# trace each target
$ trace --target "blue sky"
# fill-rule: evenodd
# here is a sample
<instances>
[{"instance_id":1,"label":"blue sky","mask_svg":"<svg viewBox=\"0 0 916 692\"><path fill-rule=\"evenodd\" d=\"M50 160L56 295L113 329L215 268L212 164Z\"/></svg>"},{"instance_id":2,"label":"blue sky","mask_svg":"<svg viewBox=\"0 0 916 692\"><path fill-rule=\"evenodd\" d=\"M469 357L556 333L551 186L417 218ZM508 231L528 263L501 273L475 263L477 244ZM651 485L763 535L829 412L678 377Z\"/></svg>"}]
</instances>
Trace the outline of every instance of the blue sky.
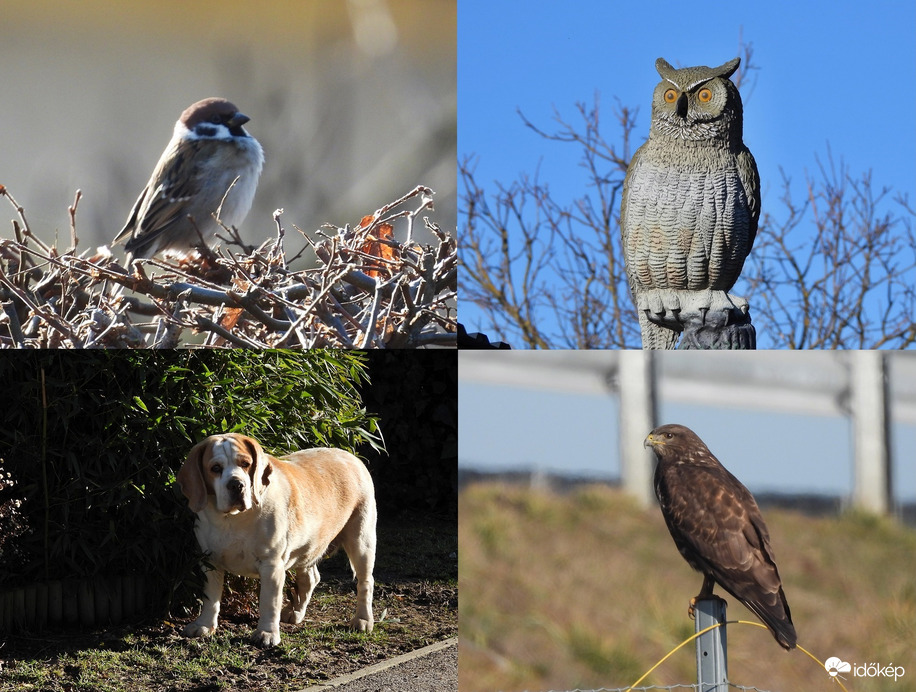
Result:
<instances>
[{"instance_id":1,"label":"blue sky","mask_svg":"<svg viewBox=\"0 0 916 692\"><path fill-rule=\"evenodd\" d=\"M677 2L619 2L579 0L564 3L511 0L460 0L458 8L458 156L476 155L476 183L491 190L495 181L507 183L540 167L540 180L549 182L554 198L565 204L583 195L586 175L579 167L576 146L545 141L522 124L517 109L542 129L552 130L554 108L570 122L576 122L576 102L590 103L600 94L604 135L613 142L615 97L628 106L639 106L635 147L648 135L651 95L658 78L653 62L661 55L674 65L719 65L739 54L739 39L752 43L757 70L752 92L744 89L745 140L756 159L761 174L764 210L779 211L780 165L793 180L794 190L803 194L805 172L817 173L816 155L826 162L828 142L835 159L843 158L854 177L871 169L876 187L889 186L900 192L916 190L916 92L909 87L916 76L916 4L894 0L818 3L776 1L767 3ZM477 309L464 301L460 316L471 331L480 327Z\"/></svg>"}]
</instances>

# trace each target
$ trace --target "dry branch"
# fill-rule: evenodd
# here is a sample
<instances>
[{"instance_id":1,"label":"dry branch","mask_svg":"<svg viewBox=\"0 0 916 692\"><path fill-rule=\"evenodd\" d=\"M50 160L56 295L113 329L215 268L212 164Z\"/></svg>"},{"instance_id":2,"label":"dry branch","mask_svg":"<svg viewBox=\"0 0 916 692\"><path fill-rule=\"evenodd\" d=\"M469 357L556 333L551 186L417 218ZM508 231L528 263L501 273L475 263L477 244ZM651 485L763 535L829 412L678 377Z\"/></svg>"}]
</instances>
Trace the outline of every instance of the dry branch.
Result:
<instances>
[{"instance_id":1,"label":"dry branch","mask_svg":"<svg viewBox=\"0 0 916 692\"><path fill-rule=\"evenodd\" d=\"M280 221L280 209L274 215L276 235L257 248L246 247L233 229L224 228L228 235L221 250L202 249L187 259L134 259L128 269L120 265L106 248L79 253L76 215L80 192L70 208L70 247L63 251L42 242L33 234L22 208L1 185L0 194L11 202L19 218L13 221L15 239L0 239L0 347L85 348L204 346L262 348L407 348L456 345L457 243L423 214L432 210L432 189L421 186L364 218L357 228L326 225L310 237L302 233L316 258L308 269L292 270L287 266L301 254L288 258L284 249L286 233ZM438 241L433 245L422 246L411 239L419 219ZM406 242L397 242L389 229L406 227Z\"/></svg>"}]
</instances>

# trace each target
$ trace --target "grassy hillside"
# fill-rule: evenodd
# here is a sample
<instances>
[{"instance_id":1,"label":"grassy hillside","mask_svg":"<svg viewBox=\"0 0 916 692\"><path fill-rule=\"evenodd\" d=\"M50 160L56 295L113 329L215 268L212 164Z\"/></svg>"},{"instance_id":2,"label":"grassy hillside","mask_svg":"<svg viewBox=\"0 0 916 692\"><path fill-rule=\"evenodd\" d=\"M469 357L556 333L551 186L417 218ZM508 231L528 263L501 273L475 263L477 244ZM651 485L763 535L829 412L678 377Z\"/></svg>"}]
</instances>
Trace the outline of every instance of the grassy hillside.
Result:
<instances>
[{"instance_id":1,"label":"grassy hillside","mask_svg":"<svg viewBox=\"0 0 916 692\"><path fill-rule=\"evenodd\" d=\"M703 579L678 554L657 507L642 511L620 491L596 485L565 495L494 484L476 484L462 491L459 508L459 682L462 692L490 690L559 690L627 687L695 629L686 612L689 599L699 591ZM848 690L916 691L916 532L891 522L853 515L836 518L810 518L795 512L763 508L800 644L823 660L835 655L848 662L904 666L906 674L897 680L846 676ZM769 690L838 690L824 670L799 651L784 652L765 629L742 625L728 626L729 677L733 683ZM696 683L695 651L691 643L673 656L640 685ZM727 596L729 620L757 620L744 606Z\"/></svg>"}]
</instances>

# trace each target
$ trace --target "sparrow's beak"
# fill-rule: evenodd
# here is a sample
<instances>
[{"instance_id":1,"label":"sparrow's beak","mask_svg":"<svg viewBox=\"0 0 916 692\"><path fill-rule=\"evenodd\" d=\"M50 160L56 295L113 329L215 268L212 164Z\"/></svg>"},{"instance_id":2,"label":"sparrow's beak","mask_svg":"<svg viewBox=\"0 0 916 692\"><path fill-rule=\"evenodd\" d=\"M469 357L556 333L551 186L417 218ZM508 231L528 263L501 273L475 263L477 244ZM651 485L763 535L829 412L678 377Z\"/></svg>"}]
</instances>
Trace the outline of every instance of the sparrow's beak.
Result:
<instances>
[{"instance_id":1,"label":"sparrow's beak","mask_svg":"<svg viewBox=\"0 0 916 692\"><path fill-rule=\"evenodd\" d=\"M237 112L228 122L229 128L235 128L240 127L250 121L249 117L239 112Z\"/></svg>"},{"instance_id":2,"label":"sparrow's beak","mask_svg":"<svg viewBox=\"0 0 916 692\"><path fill-rule=\"evenodd\" d=\"M241 127L248 122L251 118L237 111L227 122L230 134L235 137L239 137L243 138L248 136L246 131Z\"/></svg>"}]
</instances>

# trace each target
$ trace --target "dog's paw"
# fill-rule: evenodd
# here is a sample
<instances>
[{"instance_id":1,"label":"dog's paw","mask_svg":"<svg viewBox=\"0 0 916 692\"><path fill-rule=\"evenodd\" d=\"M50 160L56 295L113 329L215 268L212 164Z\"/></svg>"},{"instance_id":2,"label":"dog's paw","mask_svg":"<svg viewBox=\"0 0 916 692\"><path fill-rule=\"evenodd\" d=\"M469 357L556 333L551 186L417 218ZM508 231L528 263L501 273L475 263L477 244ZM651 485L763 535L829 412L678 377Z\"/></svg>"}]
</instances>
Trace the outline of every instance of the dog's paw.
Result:
<instances>
[{"instance_id":1,"label":"dog's paw","mask_svg":"<svg viewBox=\"0 0 916 692\"><path fill-rule=\"evenodd\" d=\"M291 606L286 606L281 613L281 622L295 625L301 623L304 618L304 608L302 612L298 612Z\"/></svg>"},{"instance_id":2,"label":"dog's paw","mask_svg":"<svg viewBox=\"0 0 916 692\"><path fill-rule=\"evenodd\" d=\"M280 644L280 633L278 628L272 631L262 630L256 630L250 638L250 642L258 647L265 648L276 646Z\"/></svg>"},{"instance_id":3,"label":"dog's paw","mask_svg":"<svg viewBox=\"0 0 916 692\"><path fill-rule=\"evenodd\" d=\"M196 621L188 624L182 629L182 636L190 638L197 638L212 635L216 629L216 626L209 626Z\"/></svg>"},{"instance_id":4,"label":"dog's paw","mask_svg":"<svg viewBox=\"0 0 916 692\"><path fill-rule=\"evenodd\" d=\"M352 619L350 623L350 628L360 632L372 632L374 625L373 620L361 618L357 616Z\"/></svg>"}]
</instances>

